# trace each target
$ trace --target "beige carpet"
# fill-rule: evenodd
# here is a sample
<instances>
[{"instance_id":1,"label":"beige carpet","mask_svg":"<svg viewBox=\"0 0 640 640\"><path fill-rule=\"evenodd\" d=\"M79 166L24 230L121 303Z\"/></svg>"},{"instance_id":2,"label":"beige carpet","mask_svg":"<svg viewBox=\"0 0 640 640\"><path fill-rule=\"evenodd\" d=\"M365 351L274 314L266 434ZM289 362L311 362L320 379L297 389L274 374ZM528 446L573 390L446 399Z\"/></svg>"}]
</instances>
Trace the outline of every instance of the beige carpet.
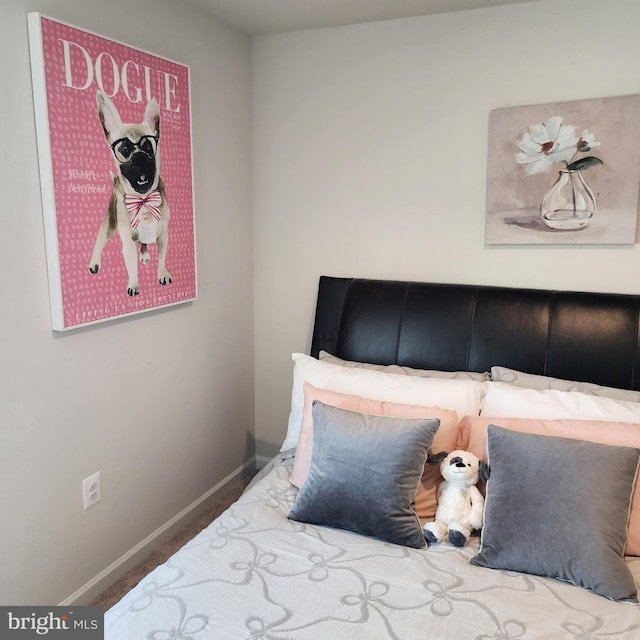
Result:
<instances>
[{"instance_id":1,"label":"beige carpet","mask_svg":"<svg viewBox=\"0 0 640 640\"><path fill-rule=\"evenodd\" d=\"M101 606L106 610L110 608L140 581L145 576L157 566L163 563L175 552L206 527L219 515L238 499L256 472L255 470L247 470L243 475L233 479L215 494L209 507L187 524L172 538L154 550L151 554L93 600L90 604Z\"/></svg>"}]
</instances>

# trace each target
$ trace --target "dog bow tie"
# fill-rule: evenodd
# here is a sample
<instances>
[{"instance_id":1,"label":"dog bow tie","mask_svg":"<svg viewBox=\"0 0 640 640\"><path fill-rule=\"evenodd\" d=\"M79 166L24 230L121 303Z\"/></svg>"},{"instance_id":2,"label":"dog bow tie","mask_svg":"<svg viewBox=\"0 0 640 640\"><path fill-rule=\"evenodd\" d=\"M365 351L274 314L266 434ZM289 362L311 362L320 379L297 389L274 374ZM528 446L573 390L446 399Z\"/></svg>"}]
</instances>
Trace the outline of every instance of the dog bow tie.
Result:
<instances>
[{"instance_id":1,"label":"dog bow tie","mask_svg":"<svg viewBox=\"0 0 640 640\"><path fill-rule=\"evenodd\" d=\"M154 190L145 196L125 194L125 206L129 212L132 226L135 228L139 225L142 215L146 212L150 213L156 220L160 221L161 213L159 207L162 203L162 196L158 190Z\"/></svg>"}]
</instances>

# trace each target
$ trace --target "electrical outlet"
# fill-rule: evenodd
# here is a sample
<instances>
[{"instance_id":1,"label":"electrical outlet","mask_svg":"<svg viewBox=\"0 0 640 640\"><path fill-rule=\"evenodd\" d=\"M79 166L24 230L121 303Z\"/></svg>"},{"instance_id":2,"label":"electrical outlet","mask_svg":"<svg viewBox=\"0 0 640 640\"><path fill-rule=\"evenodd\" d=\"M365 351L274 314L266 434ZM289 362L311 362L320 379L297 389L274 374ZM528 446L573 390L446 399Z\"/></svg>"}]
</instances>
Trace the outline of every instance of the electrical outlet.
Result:
<instances>
[{"instance_id":1,"label":"electrical outlet","mask_svg":"<svg viewBox=\"0 0 640 640\"><path fill-rule=\"evenodd\" d=\"M82 481L83 499L83 505L85 510L97 504L101 499L101 494L100 473L96 472Z\"/></svg>"}]
</instances>

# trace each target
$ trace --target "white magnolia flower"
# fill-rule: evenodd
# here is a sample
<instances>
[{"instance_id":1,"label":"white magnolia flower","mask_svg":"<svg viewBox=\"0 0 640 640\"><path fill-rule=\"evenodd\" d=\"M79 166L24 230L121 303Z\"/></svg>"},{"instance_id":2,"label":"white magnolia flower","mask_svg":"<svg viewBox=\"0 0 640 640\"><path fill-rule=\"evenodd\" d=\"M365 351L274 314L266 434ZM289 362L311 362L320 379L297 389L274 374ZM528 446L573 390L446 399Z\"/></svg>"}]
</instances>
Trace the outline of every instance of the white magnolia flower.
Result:
<instances>
[{"instance_id":1,"label":"white magnolia flower","mask_svg":"<svg viewBox=\"0 0 640 640\"><path fill-rule=\"evenodd\" d=\"M585 129L582 134L577 144L577 150L583 152L589 152L592 148L600 146L600 142L595 140L595 135L590 133Z\"/></svg>"},{"instance_id":2,"label":"white magnolia flower","mask_svg":"<svg viewBox=\"0 0 640 640\"><path fill-rule=\"evenodd\" d=\"M576 135L576 127L569 125L561 125L563 118L559 116L553 116L544 123L540 123L530 126L517 143L521 151L516 156L516 161L521 164L526 164L525 172L529 175L545 172L548 172L555 162L566 162L575 155L578 150L578 139ZM585 130L583 134L583 140L585 134L594 138Z\"/></svg>"}]
</instances>

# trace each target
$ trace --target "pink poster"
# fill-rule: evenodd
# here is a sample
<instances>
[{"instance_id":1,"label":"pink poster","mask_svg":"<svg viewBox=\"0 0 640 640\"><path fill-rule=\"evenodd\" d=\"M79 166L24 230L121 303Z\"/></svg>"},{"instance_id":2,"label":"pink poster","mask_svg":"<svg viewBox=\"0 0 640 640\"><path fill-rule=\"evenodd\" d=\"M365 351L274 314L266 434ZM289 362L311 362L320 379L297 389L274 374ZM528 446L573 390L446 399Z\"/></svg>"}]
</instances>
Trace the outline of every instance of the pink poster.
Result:
<instances>
[{"instance_id":1,"label":"pink poster","mask_svg":"<svg viewBox=\"0 0 640 640\"><path fill-rule=\"evenodd\" d=\"M35 112L48 270L52 329L63 330L190 301L196 298L196 275L189 70L186 66L34 13L28 16Z\"/></svg>"}]
</instances>

